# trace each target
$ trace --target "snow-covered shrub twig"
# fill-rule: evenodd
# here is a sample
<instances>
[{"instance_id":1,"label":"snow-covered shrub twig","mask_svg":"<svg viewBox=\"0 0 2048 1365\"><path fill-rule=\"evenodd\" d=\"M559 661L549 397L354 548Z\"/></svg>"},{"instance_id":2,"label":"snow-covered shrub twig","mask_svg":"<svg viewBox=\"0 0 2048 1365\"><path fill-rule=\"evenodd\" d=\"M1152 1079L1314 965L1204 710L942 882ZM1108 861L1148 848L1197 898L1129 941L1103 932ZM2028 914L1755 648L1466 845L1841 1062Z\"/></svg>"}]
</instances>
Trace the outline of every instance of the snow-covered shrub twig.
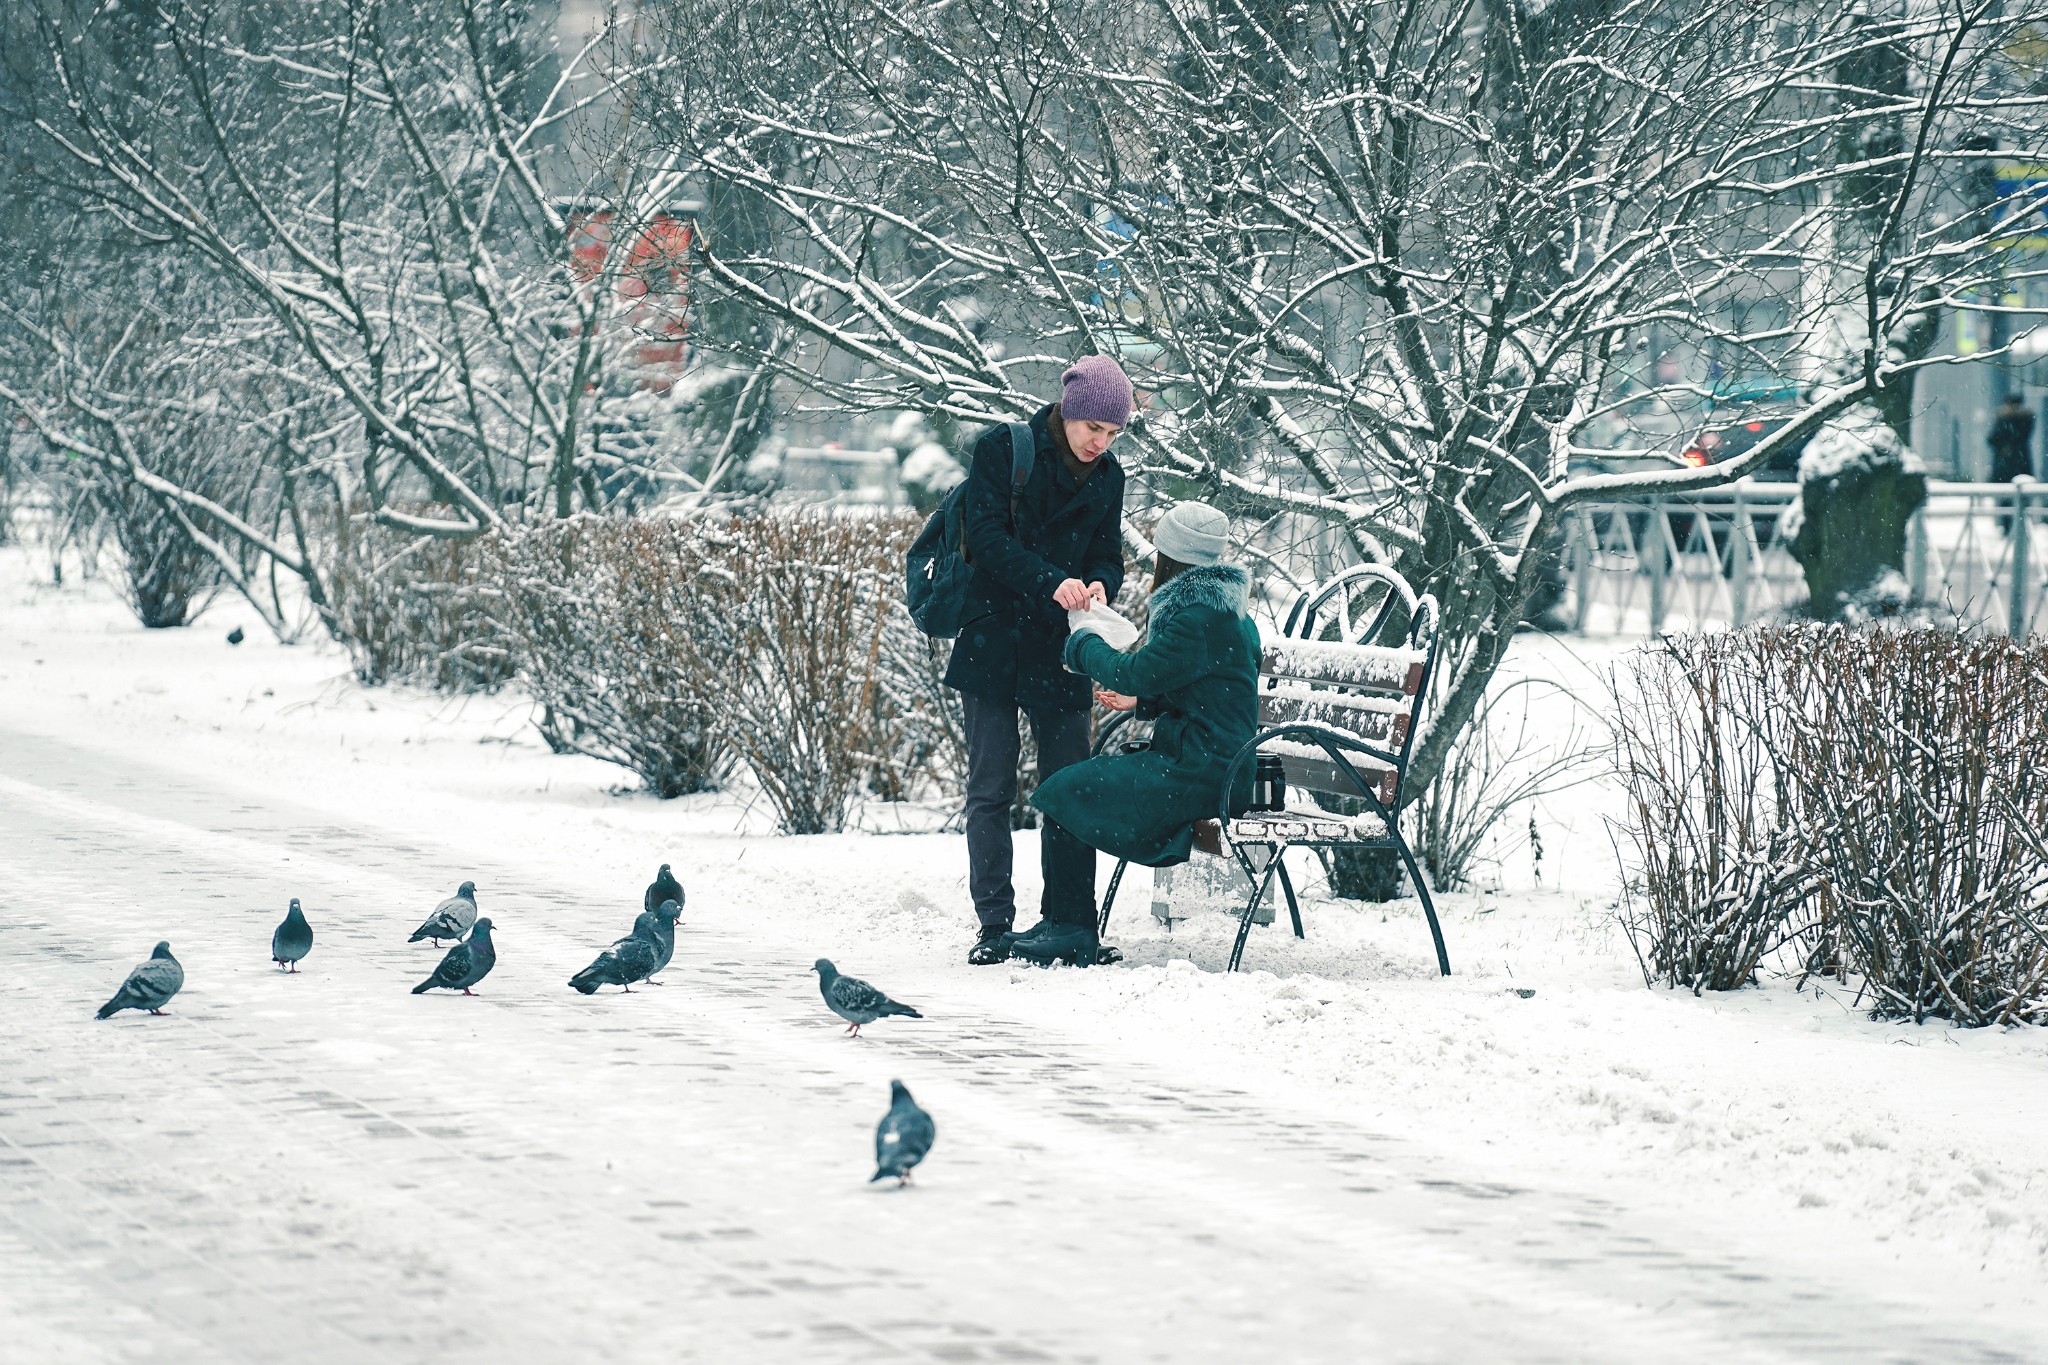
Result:
<instances>
[{"instance_id":1,"label":"snow-covered shrub twig","mask_svg":"<svg viewBox=\"0 0 2048 1365\"><path fill-rule=\"evenodd\" d=\"M1443 767L1416 803L1420 856L1434 886L1452 890L1469 884L1487 841L1511 809L1591 779L1603 756L1583 742L1576 723L1564 734L1544 733L1532 710L1538 688L1560 689L1547 680L1519 679L1490 691L1447 754Z\"/></svg>"},{"instance_id":2,"label":"snow-covered shrub twig","mask_svg":"<svg viewBox=\"0 0 2048 1365\"><path fill-rule=\"evenodd\" d=\"M952 644L925 636L912 621L896 587L891 588L892 600L884 627L871 718L876 738L868 789L885 801L907 800L924 793L956 793L964 789L966 766L964 719L959 694L942 683Z\"/></svg>"},{"instance_id":3,"label":"snow-covered shrub twig","mask_svg":"<svg viewBox=\"0 0 2048 1365\"><path fill-rule=\"evenodd\" d=\"M142 626L155 629L185 626L219 594L222 576L218 564L153 497L131 485L103 485L96 493L112 537L121 550L120 585L123 597Z\"/></svg>"}]
</instances>

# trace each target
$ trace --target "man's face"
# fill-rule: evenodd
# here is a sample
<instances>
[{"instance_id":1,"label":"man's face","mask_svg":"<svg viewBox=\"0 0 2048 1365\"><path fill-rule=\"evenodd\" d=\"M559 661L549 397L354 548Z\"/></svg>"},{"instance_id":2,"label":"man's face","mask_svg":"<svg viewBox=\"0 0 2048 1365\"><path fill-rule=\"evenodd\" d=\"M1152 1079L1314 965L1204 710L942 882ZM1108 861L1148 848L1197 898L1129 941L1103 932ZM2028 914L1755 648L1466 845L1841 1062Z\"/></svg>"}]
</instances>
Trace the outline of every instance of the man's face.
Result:
<instances>
[{"instance_id":1,"label":"man's face","mask_svg":"<svg viewBox=\"0 0 2048 1365\"><path fill-rule=\"evenodd\" d=\"M1076 457L1084 463L1092 462L1101 456L1119 433L1120 427L1102 422L1063 420L1068 445Z\"/></svg>"}]
</instances>

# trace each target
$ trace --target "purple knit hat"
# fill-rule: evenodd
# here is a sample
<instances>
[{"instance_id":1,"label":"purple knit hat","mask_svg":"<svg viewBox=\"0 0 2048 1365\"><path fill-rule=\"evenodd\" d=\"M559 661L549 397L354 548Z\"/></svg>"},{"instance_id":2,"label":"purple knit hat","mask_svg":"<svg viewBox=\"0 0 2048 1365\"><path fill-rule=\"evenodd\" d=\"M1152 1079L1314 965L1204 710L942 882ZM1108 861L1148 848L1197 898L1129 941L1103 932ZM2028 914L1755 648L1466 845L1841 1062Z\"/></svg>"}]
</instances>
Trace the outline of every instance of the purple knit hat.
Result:
<instances>
[{"instance_id":1,"label":"purple knit hat","mask_svg":"<svg viewBox=\"0 0 2048 1365\"><path fill-rule=\"evenodd\" d=\"M1114 359L1104 355L1090 355L1082 358L1064 373L1062 395L1059 401L1060 414L1065 420L1101 422L1121 428L1128 424L1134 402L1133 385Z\"/></svg>"}]
</instances>

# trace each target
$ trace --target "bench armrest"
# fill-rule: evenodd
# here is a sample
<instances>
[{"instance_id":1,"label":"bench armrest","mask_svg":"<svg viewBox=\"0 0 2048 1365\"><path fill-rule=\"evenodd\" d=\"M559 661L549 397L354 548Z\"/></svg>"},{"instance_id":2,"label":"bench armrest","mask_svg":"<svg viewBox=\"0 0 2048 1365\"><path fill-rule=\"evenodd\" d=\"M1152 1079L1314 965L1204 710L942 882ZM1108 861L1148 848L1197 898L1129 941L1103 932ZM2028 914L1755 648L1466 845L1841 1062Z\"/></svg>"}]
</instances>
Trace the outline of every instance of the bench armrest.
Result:
<instances>
[{"instance_id":1,"label":"bench armrest","mask_svg":"<svg viewBox=\"0 0 2048 1365\"><path fill-rule=\"evenodd\" d=\"M1148 718L1141 717L1134 711L1112 713L1108 720L1098 729L1091 751L1091 756L1111 752L1111 743L1135 724L1149 723Z\"/></svg>"}]
</instances>

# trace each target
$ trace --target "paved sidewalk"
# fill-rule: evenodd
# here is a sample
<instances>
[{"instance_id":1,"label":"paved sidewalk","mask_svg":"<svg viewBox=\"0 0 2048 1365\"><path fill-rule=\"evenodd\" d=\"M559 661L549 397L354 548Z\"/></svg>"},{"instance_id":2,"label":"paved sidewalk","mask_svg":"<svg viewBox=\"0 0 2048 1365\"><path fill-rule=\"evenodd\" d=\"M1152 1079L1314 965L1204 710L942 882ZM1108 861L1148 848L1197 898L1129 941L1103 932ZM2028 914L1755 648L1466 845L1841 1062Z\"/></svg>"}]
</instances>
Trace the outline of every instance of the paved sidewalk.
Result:
<instances>
[{"instance_id":1,"label":"paved sidewalk","mask_svg":"<svg viewBox=\"0 0 2048 1365\"><path fill-rule=\"evenodd\" d=\"M802 958L762 934L686 921L665 985L583 999L562 983L637 910L448 853L48 741L0 730L0 1338L34 1361L1172 1361L2037 1360L2048 1342L1993 1337L1731 1252L1587 1193L1511 1189L1440 1167L1413 1141L1302 1113L983 1012L968 973L953 994L914 998L927 1016L840 1040ZM408 995L439 955L404 935L460 875L477 879L502 959L477 998ZM918 1188L868 1186L870 1136L896 1075L938 1116L940 1145ZM169 1015L95 1023L90 1013L157 938L169 936L189 975ZM319 940L303 974L278 975L266 960L270 930L290 895L303 899Z\"/></svg>"}]
</instances>

